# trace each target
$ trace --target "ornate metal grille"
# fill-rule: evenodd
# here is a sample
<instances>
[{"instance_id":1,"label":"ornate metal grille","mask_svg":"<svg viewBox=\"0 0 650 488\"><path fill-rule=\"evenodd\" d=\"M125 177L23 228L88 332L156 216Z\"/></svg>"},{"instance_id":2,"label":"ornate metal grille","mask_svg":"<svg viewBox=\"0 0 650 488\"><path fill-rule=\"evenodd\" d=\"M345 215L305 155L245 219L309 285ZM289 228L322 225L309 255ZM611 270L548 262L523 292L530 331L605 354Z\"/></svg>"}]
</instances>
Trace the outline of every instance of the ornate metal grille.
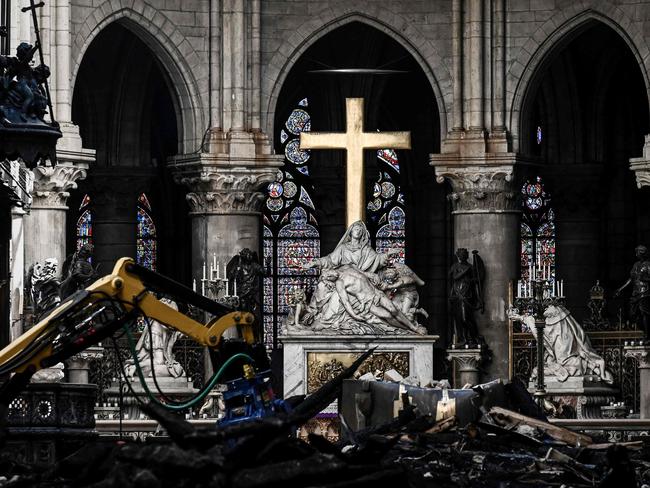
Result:
<instances>
[{"instance_id":1,"label":"ornate metal grille","mask_svg":"<svg viewBox=\"0 0 650 488\"><path fill-rule=\"evenodd\" d=\"M641 331L619 330L617 331L591 331L587 332L593 347L605 360L607 366L615 378L614 386L619 388L621 392L621 400L636 412L639 412L639 373L638 368L634 360L630 358L625 358L623 348L626 340L637 340L643 337ZM530 379L531 373L536 364L536 341L531 333L523 332L513 332L511 336L511 377L516 377L520 379L527 385Z\"/></svg>"},{"instance_id":2,"label":"ornate metal grille","mask_svg":"<svg viewBox=\"0 0 650 488\"><path fill-rule=\"evenodd\" d=\"M98 385L97 405L102 405L108 401L106 390L120 380L121 373L117 353L111 342L104 343L105 349L102 358L92 361L90 367L90 382ZM204 367L204 347L187 338L179 338L174 345L173 352L176 359L182 366L186 374L192 381L194 387L198 389L203 386L205 374ZM123 362L131 357L126 339L118 339L118 348Z\"/></svg>"}]
</instances>

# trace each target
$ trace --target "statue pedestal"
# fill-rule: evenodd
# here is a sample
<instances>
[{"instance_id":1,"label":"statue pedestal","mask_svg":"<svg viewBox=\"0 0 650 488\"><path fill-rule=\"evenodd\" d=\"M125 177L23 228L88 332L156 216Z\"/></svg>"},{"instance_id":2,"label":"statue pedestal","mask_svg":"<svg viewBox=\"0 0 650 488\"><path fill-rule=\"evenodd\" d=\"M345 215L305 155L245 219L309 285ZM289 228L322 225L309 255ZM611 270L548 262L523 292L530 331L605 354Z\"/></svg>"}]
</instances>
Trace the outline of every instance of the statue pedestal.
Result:
<instances>
[{"instance_id":1,"label":"statue pedestal","mask_svg":"<svg viewBox=\"0 0 650 488\"><path fill-rule=\"evenodd\" d=\"M454 377L455 381L454 387L458 389L462 388L467 384L474 386L480 383L479 366L483 358L483 350L478 348L472 349L465 349L460 348L456 349L447 349L447 359L452 362L454 370L458 374L458 378Z\"/></svg>"},{"instance_id":2,"label":"statue pedestal","mask_svg":"<svg viewBox=\"0 0 650 488\"><path fill-rule=\"evenodd\" d=\"M545 398L558 405L558 411L550 417L564 417L582 419L603 418L601 407L608 405L616 399L618 391L609 384L604 382L596 375L586 375L582 376L570 377L561 382L556 376L545 376L546 394ZM528 389L532 394L536 389L536 379L531 379ZM560 408L570 407L576 415L567 415L567 411L561 412Z\"/></svg>"},{"instance_id":3,"label":"statue pedestal","mask_svg":"<svg viewBox=\"0 0 650 488\"><path fill-rule=\"evenodd\" d=\"M120 405L120 398L121 396L122 414L124 419L143 419L148 417L140 410L138 399L145 403L149 402L149 398L137 377L130 382L135 394L135 398L123 380L119 383L113 383L105 392L110 403L114 403ZM176 378L170 377L157 377L156 379L161 391L167 396L179 402L187 400L198 393L198 390L194 388L190 379L184 376ZM145 377L146 384L150 391L158 398L156 385L151 377ZM120 396L120 386L122 391Z\"/></svg>"},{"instance_id":4,"label":"statue pedestal","mask_svg":"<svg viewBox=\"0 0 650 488\"><path fill-rule=\"evenodd\" d=\"M377 348L373 355L364 362L357 371L362 374L366 372L385 372L393 368L403 376L417 376L422 385L433 380L433 347L439 336L434 335L286 335L280 337L284 350L284 398L295 395L312 393L347 367L362 353L373 347ZM337 413L337 406L335 402L327 409L326 413Z\"/></svg>"}]
</instances>

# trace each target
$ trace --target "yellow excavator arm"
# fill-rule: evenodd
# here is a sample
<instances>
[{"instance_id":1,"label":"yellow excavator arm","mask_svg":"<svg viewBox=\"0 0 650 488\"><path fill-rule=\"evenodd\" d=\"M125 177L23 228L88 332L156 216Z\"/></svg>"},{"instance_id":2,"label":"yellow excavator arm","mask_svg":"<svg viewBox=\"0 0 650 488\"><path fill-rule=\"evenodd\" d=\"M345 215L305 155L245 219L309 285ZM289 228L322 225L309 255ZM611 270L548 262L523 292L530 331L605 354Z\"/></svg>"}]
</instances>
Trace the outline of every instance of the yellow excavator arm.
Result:
<instances>
[{"instance_id":1,"label":"yellow excavator arm","mask_svg":"<svg viewBox=\"0 0 650 488\"><path fill-rule=\"evenodd\" d=\"M162 323L181 332L201 344L216 349L224 331L231 327L238 326L244 340L250 344L254 342L253 323L255 318L251 312L235 311L195 293L188 288L166 277L136 264L129 258L121 258L115 265L112 273L99 279L85 289L74 293L33 327L0 351L0 374L15 373L24 373L30 376L37 371L62 361L110 336L122 327L142 315ZM156 297L155 293L161 293L195 306L212 314L215 318L204 324L170 307Z\"/></svg>"}]
</instances>

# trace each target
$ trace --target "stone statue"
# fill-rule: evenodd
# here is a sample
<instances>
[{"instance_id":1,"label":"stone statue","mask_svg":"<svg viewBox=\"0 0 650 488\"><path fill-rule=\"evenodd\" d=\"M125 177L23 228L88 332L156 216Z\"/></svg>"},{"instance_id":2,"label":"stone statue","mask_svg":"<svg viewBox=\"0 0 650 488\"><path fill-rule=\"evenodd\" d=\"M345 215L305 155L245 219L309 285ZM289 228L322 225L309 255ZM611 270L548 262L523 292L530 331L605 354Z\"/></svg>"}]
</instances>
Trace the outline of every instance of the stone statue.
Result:
<instances>
[{"instance_id":1,"label":"stone statue","mask_svg":"<svg viewBox=\"0 0 650 488\"><path fill-rule=\"evenodd\" d=\"M300 321L306 311L307 307L307 298L305 290L298 288L294 288L288 298L288 304L291 311L288 317L288 321L295 326L300 326Z\"/></svg>"},{"instance_id":2,"label":"stone statue","mask_svg":"<svg viewBox=\"0 0 650 488\"><path fill-rule=\"evenodd\" d=\"M469 254L466 248L459 248L455 253L457 260L451 267L449 274L451 281L451 289L449 297L450 310L454 328L455 344L475 346L483 342L483 338L479 336L474 314L478 309L482 314L484 307L482 289L482 283L484 276L484 265L477 251L473 251L473 264L468 263Z\"/></svg>"},{"instance_id":3,"label":"stone statue","mask_svg":"<svg viewBox=\"0 0 650 488\"><path fill-rule=\"evenodd\" d=\"M401 263L394 263L393 266L383 269L379 274L381 281L378 286L379 289L384 291L387 295L398 307L405 316L413 323L417 323L416 314L428 319L428 314L423 308L418 308L419 302L419 295L415 286L423 286L424 282L406 265Z\"/></svg>"},{"instance_id":4,"label":"stone statue","mask_svg":"<svg viewBox=\"0 0 650 488\"><path fill-rule=\"evenodd\" d=\"M650 339L650 261L648 258L648 250L644 245L639 245L635 249L637 259L632 268L628 280L620 287L615 292L614 297L618 297L623 290L632 283L632 294L630 300L630 312L632 317L636 322L637 328L641 328L644 332L646 339Z\"/></svg>"},{"instance_id":5,"label":"stone statue","mask_svg":"<svg viewBox=\"0 0 650 488\"><path fill-rule=\"evenodd\" d=\"M424 283L407 267L403 264L386 274L391 265L390 257L399 253L396 249L387 253L378 253L371 247L369 234L364 223L358 220L349 227L333 252L304 265L303 269L319 268L321 274L303 314L296 309L287 325L290 333L396 334L416 333L425 335L426 329L418 324L415 319L419 301L415 287Z\"/></svg>"},{"instance_id":6,"label":"stone statue","mask_svg":"<svg viewBox=\"0 0 650 488\"><path fill-rule=\"evenodd\" d=\"M372 247L370 241L370 235L363 221L357 221L350 226L345 233L332 253L326 256L312 260L303 267L306 269L316 267L320 269L331 268L336 268L346 265L351 265L360 270L374 273L388 265L390 256L399 254L399 250L391 250L387 253L377 253Z\"/></svg>"},{"instance_id":7,"label":"stone statue","mask_svg":"<svg viewBox=\"0 0 650 488\"><path fill-rule=\"evenodd\" d=\"M592 374L600 377L603 382L613 383L613 376L606 368L605 361L593 348L588 337L578 322L574 319L569 311L563 305L549 305L544 312L545 323L543 341L545 352L545 376L554 376L559 382L564 382L570 377L576 377ZM510 309L507 316L513 320L518 320L526 324L538 340L534 316L526 314L521 314L515 309ZM537 367L532 374L534 378L537 374Z\"/></svg>"},{"instance_id":8,"label":"stone statue","mask_svg":"<svg viewBox=\"0 0 650 488\"><path fill-rule=\"evenodd\" d=\"M92 255L92 248L89 244L84 244L72 255L67 258L63 267L63 279L60 290L60 296L62 300L71 295L77 291L85 288L97 279L98 275L96 271L92 266L90 259Z\"/></svg>"},{"instance_id":9,"label":"stone statue","mask_svg":"<svg viewBox=\"0 0 650 488\"><path fill-rule=\"evenodd\" d=\"M227 263L226 270L227 278L232 282L237 284L237 292L241 309L253 313L256 317L258 323L261 323L260 318L260 278L266 274L265 269L260 263L256 253L245 247ZM233 286L230 290L235 291Z\"/></svg>"},{"instance_id":10,"label":"stone statue","mask_svg":"<svg viewBox=\"0 0 650 488\"><path fill-rule=\"evenodd\" d=\"M24 123L32 119L43 119L47 106L47 98L41 86L50 75L50 69L43 64L32 68L32 58L38 48L22 41L17 47L15 57L5 56L0 56L0 114L12 123Z\"/></svg>"},{"instance_id":11,"label":"stone statue","mask_svg":"<svg viewBox=\"0 0 650 488\"><path fill-rule=\"evenodd\" d=\"M34 315L35 323L39 321L45 314L49 310L57 306L60 302L59 293L60 283L57 277L58 260L55 258L47 258L43 264L36 262L30 269L28 277L29 294L34 311Z\"/></svg>"},{"instance_id":12,"label":"stone statue","mask_svg":"<svg viewBox=\"0 0 650 488\"><path fill-rule=\"evenodd\" d=\"M150 320L151 335L146 325L136 346L137 357L145 377L152 377L152 372L151 365L153 356L153 366L156 377L164 378L167 377L177 378L184 375L184 370L180 364L175 358L172 351L176 341L181 334L179 331L173 330L161 323L155 320ZM129 378L136 378L137 373L134 360L130 359L125 362L126 372ZM160 301L175 310L178 310L176 303L169 299L163 297Z\"/></svg>"}]
</instances>

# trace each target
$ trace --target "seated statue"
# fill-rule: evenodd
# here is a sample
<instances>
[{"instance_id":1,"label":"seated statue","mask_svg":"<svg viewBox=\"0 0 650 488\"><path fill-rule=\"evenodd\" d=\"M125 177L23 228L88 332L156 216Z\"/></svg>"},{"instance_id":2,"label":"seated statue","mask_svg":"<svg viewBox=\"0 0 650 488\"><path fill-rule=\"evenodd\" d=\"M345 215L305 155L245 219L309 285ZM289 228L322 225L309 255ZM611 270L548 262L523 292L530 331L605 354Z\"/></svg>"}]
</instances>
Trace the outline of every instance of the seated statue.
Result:
<instances>
[{"instance_id":1,"label":"seated statue","mask_svg":"<svg viewBox=\"0 0 650 488\"><path fill-rule=\"evenodd\" d=\"M415 286L425 284L405 265L391 263L391 256L398 254L397 250L381 253L375 252L370 243L370 236L363 221L357 221L349 227L333 252L328 255L315 259L303 266L303 269L319 268L322 272L308 304L297 306L287 325L293 332L322 332L360 334L401 334L410 333L425 334L427 330L416 322L416 314L424 315L418 307L418 298Z\"/></svg>"},{"instance_id":2,"label":"seated statue","mask_svg":"<svg viewBox=\"0 0 650 488\"><path fill-rule=\"evenodd\" d=\"M545 351L545 359L544 366L545 376L555 376L559 382L565 381L570 377L577 377L591 374L597 376L606 383L613 383L612 373L606 369L605 361L593 348L588 337L581 326L563 305L549 305L544 312L545 323L543 340ZM510 319L520 321L527 325L538 340L534 316L526 314L521 314L515 309L509 309L508 314ZM537 377L537 367L532 372L532 377Z\"/></svg>"},{"instance_id":3,"label":"seated statue","mask_svg":"<svg viewBox=\"0 0 650 488\"><path fill-rule=\"evenodd\" d=\"M55 258L47 258L43 264L36 262L30 269L28 277L29 296L34 310L34 315L35 323L45 316L48 311L58 306L61 300L59 296L60 282L57 277L58 260Z\"/></svg>"},{"instance_id":4,"label":"seated statue","mask_svg":"<svg viewBox=\"0 0 650 488\"><path fill-rule=\"evenodd\" d=\"M145 377L152 377L154 373L159 378L168 377L177 378L184 375L184 371L181 365L175 358L172 351L173 347L182 332L174 330L155 320L150 320L151 335L146 325L136 346L137 359ZM125 362L126 373L129 378L136 378L136 367L133 359L130 359ZM178 309L176 303L171 300L163 297L160 301L177 311ZM152 358L153 360L153 374L152 373Z\"/></svg>"}]
</instances>

